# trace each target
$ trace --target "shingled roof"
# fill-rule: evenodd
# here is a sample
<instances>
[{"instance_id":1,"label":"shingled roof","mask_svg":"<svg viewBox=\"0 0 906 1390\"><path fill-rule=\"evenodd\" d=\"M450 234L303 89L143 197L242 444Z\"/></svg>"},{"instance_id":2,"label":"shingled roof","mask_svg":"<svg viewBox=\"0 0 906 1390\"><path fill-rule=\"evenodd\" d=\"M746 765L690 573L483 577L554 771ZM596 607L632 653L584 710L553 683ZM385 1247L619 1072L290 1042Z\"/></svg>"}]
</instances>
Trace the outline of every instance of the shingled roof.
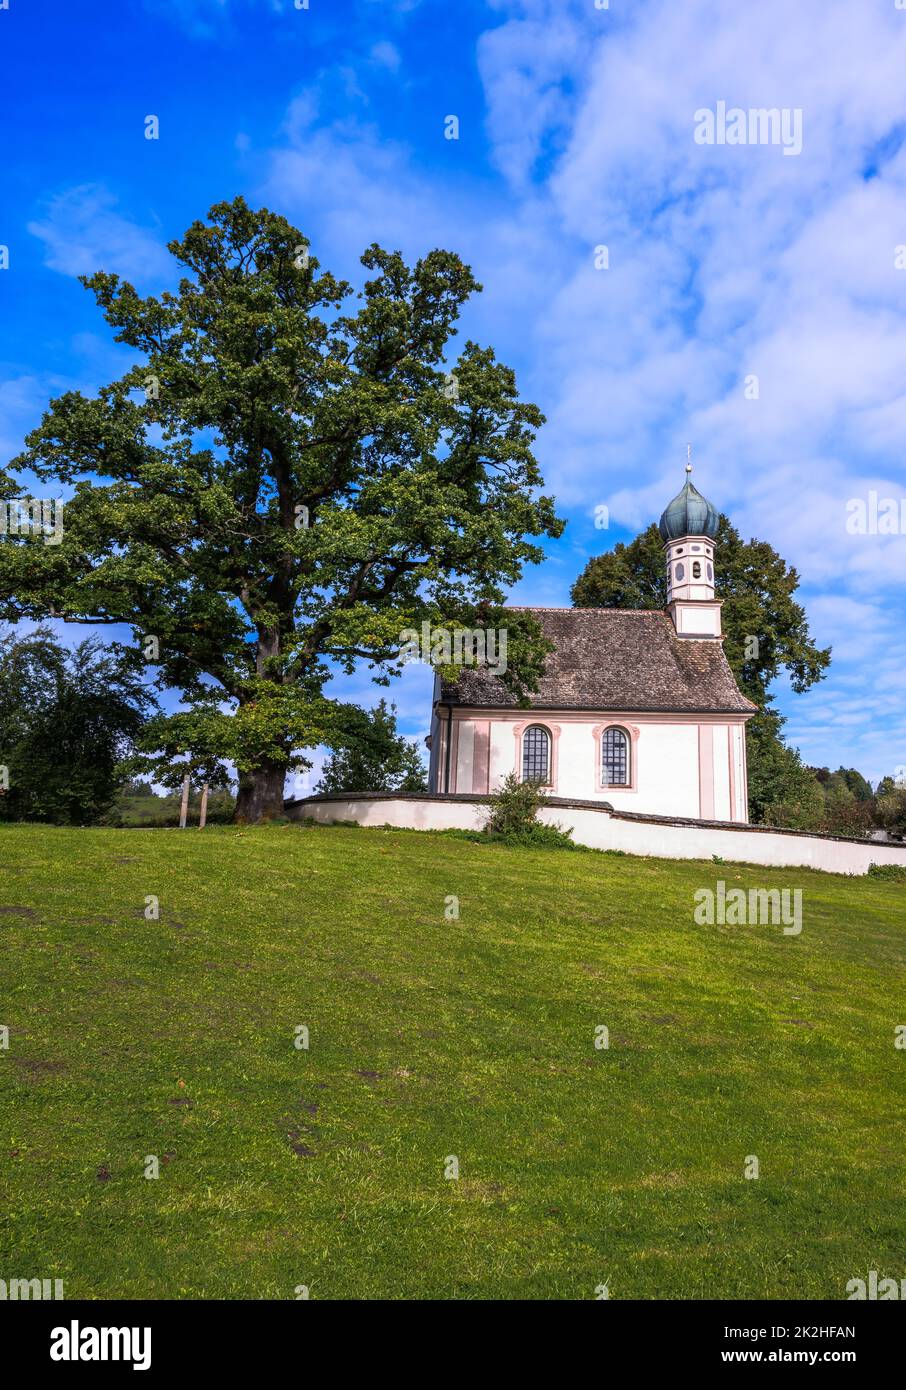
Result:
<instances>
[{"instance_id":1,"label":"shingled roof","mask_svg":"<svg viewBox=\"0 0 906 1390\"><path fill-rule=\"evenodd\" d=\"M666 611L589 608L533 608L511 609L533 615L554 647L546 660L546 674L540 679L538 692L530 696L531 706L538 709L750 713L758 708L741 694L719 640L681 639L676 634L672 620ZM514 696L487 670L465 667L457 683L442 686L441 701L469 707L504 707L518 704Z\"/></svg>"}]
</instances>

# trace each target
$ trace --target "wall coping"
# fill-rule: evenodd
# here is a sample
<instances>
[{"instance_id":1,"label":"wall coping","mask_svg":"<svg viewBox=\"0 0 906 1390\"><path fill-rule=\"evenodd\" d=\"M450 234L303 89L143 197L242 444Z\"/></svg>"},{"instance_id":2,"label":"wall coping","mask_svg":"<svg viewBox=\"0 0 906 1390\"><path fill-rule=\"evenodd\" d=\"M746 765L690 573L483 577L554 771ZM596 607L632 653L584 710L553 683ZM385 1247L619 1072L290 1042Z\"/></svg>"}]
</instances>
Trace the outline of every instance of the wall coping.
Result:
<instances>
[{"instance_id":1,"label":"wall coping","mask_svg":"<svg viewBox=\"0 0 906 1390\"><path fill-rule=\"evenodd\" d=\"M896 848L906 846L906 841L875 841L868 837L843 836L830 833L729 821L709 820L617 810L607 801L570 799L548 795L542 805L554 808L591 810L606 814L614 819L693 828L708 828L754 834L769 834L870 846L874 845ZM488 794L458 793L349 792L345 793L326 793L304 798L285 801L284 810L315 803L344 802L357 800L489 804L493 798Z\"/></svg>"}]
</instances>

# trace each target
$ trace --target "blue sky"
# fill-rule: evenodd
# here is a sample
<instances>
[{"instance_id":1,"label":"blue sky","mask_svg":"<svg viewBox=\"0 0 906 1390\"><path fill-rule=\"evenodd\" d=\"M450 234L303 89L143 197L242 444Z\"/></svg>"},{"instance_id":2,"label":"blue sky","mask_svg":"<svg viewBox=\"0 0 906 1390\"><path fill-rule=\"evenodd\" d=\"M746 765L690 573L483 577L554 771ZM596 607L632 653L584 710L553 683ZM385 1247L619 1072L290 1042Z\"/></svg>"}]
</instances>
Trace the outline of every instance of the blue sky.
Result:
<instances>
[{"instance_id":1,"label":"blue sky","mask_svg":"<svg viewBox=\"0 0 906 1390\"><path fill-rule=\"evenodd\" d=\"M693 441L697 484L745 533L770 541L802 574L801 594L818 640L835 648L828 678L804 697L777 689L790 736L810 763L859 766L873 780L905 763L906 535L849 533L853 500L903 497L906 430L906 270L897 269L897 246L906 245L906 11L887 3L763 0L758 5L572 0L450 4L448 0L276 0L122 0L117 4L11 0L0 16L5 119L0 241L9 247L9 270L0 273L0 463L14 454L50 396L75 386L91 392L127 365L76 275L99 268L120 272L151 293L173 279L165 244L214 202L240 193L293 219L325 266L355 281L360 251L374 239L414 257L439 244L460 252L487 287L465 316L462 332L492 344L548 418L537 453L569 528L514 593L514 601L561 604L588 557L654 520L681 483L686 440ZM776 107L802 112L802 152L788 157L780 145L697 145L694 112L723 102L746 109ZM425 734L431 683L427 670L413 667L393 689L407 733ZM362 678L343 693L370 704L382 692ZM160 139L144 139L146 115L159 117ZM595 530L595 507L609 507L610 529ZM459 140L444 139L447 116L459 117ZM595 266L598 246L608 247L609 269Z\"/></svg>"}]
</instances>

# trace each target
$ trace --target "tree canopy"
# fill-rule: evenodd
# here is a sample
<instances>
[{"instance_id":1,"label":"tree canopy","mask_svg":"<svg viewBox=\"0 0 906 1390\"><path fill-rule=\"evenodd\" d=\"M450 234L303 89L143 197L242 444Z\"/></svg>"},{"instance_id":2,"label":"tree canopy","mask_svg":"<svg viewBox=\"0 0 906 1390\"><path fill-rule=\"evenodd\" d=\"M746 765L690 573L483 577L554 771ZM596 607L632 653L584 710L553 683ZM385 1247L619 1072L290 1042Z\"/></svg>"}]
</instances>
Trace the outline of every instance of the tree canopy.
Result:
<instances>
[{"instance_id":1,"label":"tree canopy","mask_svg":"<svg viewBox=\"0 0 906 1390\"><path fill-rule=\"evenodd\" d=\"M71 391L54 400L11 468L31 468L42 481L74 488L60 545L21 535L0 548L0 616L130 625L163 687L176 687L186 708L169 728L171 751L233 761L239 773L238 816L249 819L280 813L286 770L302 765L301 750L332 739L341 707L323 691L332 671L349 673L363 660L382 683L400 670L400 633L421 623L498 626L504 590L542 556L539 540L562 531L531 450L542 413L520 398L514 373L487 348L467 340L452 363L447 357L461 307L481 286L455 254L434 249L410 268L399 254L372 245L361 258L369 277L359 293L321 267L301 232L280 216L237 200L217 205L169 248L183 272L177 290L145 297L115 275L101 272L85 278L117 340L135 352L133 368L91 398ZM508 684L518 694L535 687L546 646L530 618L509 616Z\"/></svg>"},{"instance_id":2,"label":"tree canopy","mask_svg":"<svg viewBox=\"0 0 906 1390\"><path fill-rule=\"evenodd\" d=\"M349 720L344 745L334 751L325 763L317 789L317 793L354 792L366 791L415 793L427 791L427 778L416 742L397 732L396 707L381 699L372 711L360 711L355 718Z\"/></svg>"}]
</instances>

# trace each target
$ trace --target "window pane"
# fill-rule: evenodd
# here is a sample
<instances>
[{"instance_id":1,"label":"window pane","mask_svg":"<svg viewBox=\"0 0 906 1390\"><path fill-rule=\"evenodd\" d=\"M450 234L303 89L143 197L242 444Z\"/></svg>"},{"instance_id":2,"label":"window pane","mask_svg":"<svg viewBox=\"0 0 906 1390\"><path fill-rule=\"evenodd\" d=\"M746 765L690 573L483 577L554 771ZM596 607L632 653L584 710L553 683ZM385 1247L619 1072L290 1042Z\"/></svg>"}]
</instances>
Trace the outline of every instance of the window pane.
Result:
<instances>
[{"instance_id":1,"label":"window pane","mask_svg":"<svg viewBox=\"0 0 906 1390\"><path fill-rule=\"evenodd\" d=\"M533 726L525 731L523 738L523 753L522 774L523 780L546 783L549 779L548 773L549 765L549 736L546 730L538 726Z\"/></svg>"},{"instance_id":2,"label":"window pane","mask_svg":"<svg viewBox=\"0 0 906 1390\"><path fill-rule=\"evenodd\" d=\"M629 785L629 745L626 733L618 728L609 728L604 731L602 742L602 782L607 785Z\"/></svg>"}]
</instances>

